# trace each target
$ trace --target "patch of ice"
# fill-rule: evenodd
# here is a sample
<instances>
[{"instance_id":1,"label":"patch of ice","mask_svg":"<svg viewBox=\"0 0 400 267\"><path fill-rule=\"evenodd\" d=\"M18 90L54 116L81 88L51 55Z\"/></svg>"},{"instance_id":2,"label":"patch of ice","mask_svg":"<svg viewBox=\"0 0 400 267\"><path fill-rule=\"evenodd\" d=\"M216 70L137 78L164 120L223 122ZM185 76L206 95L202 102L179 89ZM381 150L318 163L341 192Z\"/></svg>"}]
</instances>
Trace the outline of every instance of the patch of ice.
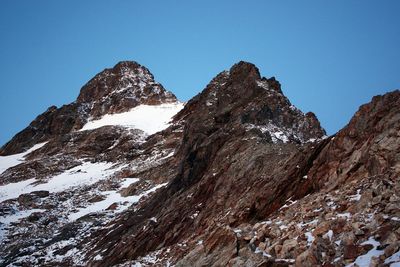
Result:
<instances>
[{"instance_id":1,"label":"patch of ice","mask_svg":"<svg viewBox=\"0 0 400 267\"><path fill-rule=\"evenodd\" d=\"M360 193L361 189L358 189L356 194L352 196L350 196L350 201L359 201L361 199L361 195Z\"/></svg>"},{"instance_id":2,"label":"patch of ice","mask_svg":"<svg viewBox=\"0 0 400 267\"><path fill-rule=\"evenodd\" d=\"M275 259L275 262L282 263L282 262L285 263L295 263L295 260L293 259Z\"/></svg>"},{"instance_id":3,"label":"patch of ice","mask_svg":"<svg viewBox=\"0 0 400 267\"><path fill-rule=\"evenodd\" d=\"M288 202L288 204L283 205L279 210L279 211L285 208L287 208L297 203L297 200L293 201L292 201L290 197L286 202Z\"/></svg>"},{"instance_id":4,"label":"patch of ice","mask_svg":"<svg viewBox=\"0 0 400 267\"><path fill-rule=\"evenodd\" d=\"M276 132L271 132L271 136L272 135L277 139L283 141L281 142L286 143L290 140L288 138L283 131L278 131Z\"/></svg>"},{"instance_id":5,"label":"patch of ice","mask_svg":"<svg viewBox=\"0 0 400 267\"><path fill-rule=\"evenodd\" d=\"M7 169L15 166L20 164L25 161L25 156L26 156L32 152L44 146L47 142L43 142L35 145L26 151L21 153L5 156L0 156L0 174L7 170Z\"/></svg>"},{"instance_id":6,"label":"patch of ice","mask_svg":"<svg viewBox=\"0 0 400 267\"><path fill-rule=\"evenodd\" d=\"M333 232L334 231L330 230L324 235L323 234L323 238L329 238L330 242L331 241L333 236Z\"/></svg>"},{"instance_id":7,"label":"patch of ice","mask_svg":"<svg viewBox=\"0 0 400 267\"><path fill-rule=\"evenodd\" d=\"M397 252L386 259L384 263L386 264L390 264L390 266L400 266L400 251Z\"/></svg>"},{"instance_id":8,"label":"patch of ice","mask_svg":"<svg viewBox=\"0 0 400 267\"><path fill-rule=\"evenodd\" d=\"M125 188L131 185L132 184L136 183L141 179L137 178L133 178L127 177L120 183L120 188Z\"/></svg>"},{"instance_id":9,"label":"patch of ice","mask_svg":"<svg viewBox=\"0 0 400 267\"><path fill-rule=\"evenodd\" d=\"M257 247L254 253L259 254L263 254L263 256L268 258L272 258L272 256L259 248L260 247Z\"/></svg>"},{"instance_id":10,"label":"patch of ice","mask_svg":"<svg viewBox=\"0 0 400 267\"><path fill-rule=\"evenodd\" d=\"M311 232L306 232L305 235L307 238L307 242L309 247L313 242L314 240L314 238Z\"/></svg>"},{"instance_id":11,"label":"patch of ice","mask_svg":"<svg viewBox=\"0 0 400 267\"><path fill-rule=\"evenodd\" d=\"M319 222L319 221L320 220L316 219L314 220L313 220L307 223L302 222L297 224L297 225L299 228L303 228L304 226L313 225Z\"/></svg>"},{"instance_id":12,"label":"patch of ice","mask_svg":"<svg viewBox=\"0 0 400 267\"><path fill-rule=\"evenodd\" d=\"M93 258L93 260L98 261L102 260L104 258L99 254L97 255Z\"/></svg>"},{"instance_id":13,"label":"patch of ice","mask_svg":"<svg viewBox=\"0 0 400 267\"><path fill-rule=\"evenodd\" d=\"M198 218L197 217L199 214L199 212L197 211L191 215L190 216L191 220L192 219Z\"/></svg>"},{"instance_id":14,"label":"patch of ice","mask_svg":"<svg viewBox=\"0 0 400 267\"><path fill-rule=\"evenodd\" d=\"M117 125L141 130L150 135L163 130L168 127L172 117L180 111L184 107L184 103L177 102L175 103L169 103L157 105L140 105L127 112L112 114L107 114L99 119L90 121L85 124L80 131L96 129L97 128L108 125Z\"/></svg>"}]
</instances>

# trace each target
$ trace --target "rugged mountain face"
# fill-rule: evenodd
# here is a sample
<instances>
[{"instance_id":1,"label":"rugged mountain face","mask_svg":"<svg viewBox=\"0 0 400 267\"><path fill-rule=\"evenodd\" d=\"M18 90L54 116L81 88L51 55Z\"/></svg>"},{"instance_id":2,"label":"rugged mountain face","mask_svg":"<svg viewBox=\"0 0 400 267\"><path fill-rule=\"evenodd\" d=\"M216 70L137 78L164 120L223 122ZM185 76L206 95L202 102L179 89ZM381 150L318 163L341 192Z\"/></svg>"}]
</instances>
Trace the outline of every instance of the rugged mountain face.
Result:
<instances>
[{"instance_id":1,"label":"rugged mountain face","mask_svg":"<svg viewBox=\"0 0 400 267\"><path fill-rule=\"evenodd\" d=\"M254 202L257 197L249 188L266 189L271 187L280 190L272 176L263 174L266 172L278 173L276 166L287 160L288 155L299 153L296 144L304 143L310 139L315 140L325 135L314 115L305 115L291 105L289 101L283 96L278 83L273 79L269 80L261 78L256 67L248 63L240 62L232 67L230 71L221 73L211 82L203 92L188 103L185 107L174 119L175 123L184 122L183 140L176 154L181 159L178 173L167 188L136 214L129 215L127 221L122 220L116 230L109 232L110 243L105 245L113 249L107 252L111 257L99 265L117 264L120 260L138 256L148 249L155 250L160 243L168 245L187 238L195 231L212 232L217 222L228 225L230 220L246 220L254 216ZM148 220L154 216L158 223L149 228ZM100 247L108 239L101 233ZM196 218L201 210L205 211L200 218ZM232 214L221 219L229 210ZM265 177L262 183L260 179L261 173ZM177 229L172 233L170 229Z\"/></svg>"},{"instance_id":2,"label":"rugged mountain face","mask_svg":"<svg viewBox=\"0 0 400 267\"><path fill-rule=\"evenodd\" d=\"M141 104L157 105L163 103L173 103L177 102L176 97L170 92L165 90L162 85L155 81L153 76L148 69L135 62L122 61L110 69L106 69L98 74L85 85L82 88L76 101L72 103L58 108L55 106L50 107L47 111L37 117L29 126L19 133L9 142L1 148L0 155L8 155L22 152L26 150L36 143L43 142L55 136L63 135L79 129L90 119L97 119L106 114L119 113L129 110Z\"/></svg>"},{"instance_id":3,"label":"rugged mountain face","mask_svg":"<svg viewBox=\"0 0 400 267\"><path fill-rule=\"evenodd\" d=\"M11 140L0 152L5 155L31 148L24 153L0 157L0 211L1 265L114 266L252 266L342 266L354 263L360 266L367 264L386 265L400 261L399 127L400 91L373 98L371 103L362 106L347 126L334 136L326 137L314 113L305 114L293 106L283 94L278 81L261 77L257 68L250 63L240 62L216 76L202 92L182 107L175 97L156 82L148 70L134 62L122 62L97 75L83 87L77 101L71 104L79 108L69 110L74 120L69 128L67 119L63 128L51 126L53 121L65 119L63 108L50 110L40 116L26 129ZM168 124L167 117L176 114ZM152 125L154 121L162 126Z\"/></svg>"},{"instance_id":4,"label":"rugged mountain face","mask_svg":"<svg viewBox=\"0 0 400 267\"><path fill-rule=\"evenodd\" d=\"M116 113L127 111L140 104L144 104L155 105L163 103L169 103L177 101L176 97L170 92L165 90L162 85L155 81L153 76L148 69L135 62L124 61L117 64L111 69L107 69L98 74L85 85L81 90L76 102L83 106L90 106L90 115L95 118L100 117L105 114Z\"/></svg>"}]
</instances>

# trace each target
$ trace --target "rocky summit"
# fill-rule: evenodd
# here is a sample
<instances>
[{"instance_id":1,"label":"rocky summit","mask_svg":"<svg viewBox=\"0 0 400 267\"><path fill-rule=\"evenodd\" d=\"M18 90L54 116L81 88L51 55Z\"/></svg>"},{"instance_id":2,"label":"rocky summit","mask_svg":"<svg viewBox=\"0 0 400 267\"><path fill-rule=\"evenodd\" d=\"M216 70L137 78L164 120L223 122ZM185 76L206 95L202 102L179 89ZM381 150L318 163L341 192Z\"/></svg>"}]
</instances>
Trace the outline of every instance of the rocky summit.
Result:
<instances>
[{"instance_id":1,"label":"rocky summit","mask_svg":"<svg viewBox=\"0 0 400 267\"><path fill-rule=\"evenodd\" d=\"M135 62L124 61L99 73L82 88L76 101L58 108L52 106L2 147L0 153L0 266L290 266L400 266L400 90L372 98L371 102L362 106L347 125L335 135L327 136L313 112L304 113L290 103L276 78L261 77L259 70L251 63L239 62L210 81L204 90L184 104L156 81L148 69Z\"/></svg>"}]
</instances>

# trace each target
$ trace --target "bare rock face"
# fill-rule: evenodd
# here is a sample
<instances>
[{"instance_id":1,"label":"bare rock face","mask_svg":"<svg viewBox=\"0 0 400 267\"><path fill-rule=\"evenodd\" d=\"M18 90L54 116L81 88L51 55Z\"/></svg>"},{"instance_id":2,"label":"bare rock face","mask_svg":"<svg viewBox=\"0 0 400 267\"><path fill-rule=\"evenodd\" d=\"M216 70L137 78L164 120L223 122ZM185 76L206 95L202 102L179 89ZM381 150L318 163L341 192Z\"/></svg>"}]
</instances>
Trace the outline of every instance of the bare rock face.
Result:
<instances>
[{"instance_id":1,"label":"bare rock face","mask_svg":"<svg viewBox=\"0 0 400 267\"><path fill-rule=\"evenodd\" d=\"M165 90L162 85L155 81L153 76L148 69L135 62L126 61L122 61L110 69L106 69L98 74L82 87L79 95L76 101L70 104L58 108L55 106L50 107L47 111L40 115L26 128L19 133L10 141L0 149L0 155L6 155L18 153L25 151L33 145L37 143L45 141L54 136L66 134L79 129L87 122L89 118L96 119L106 114L119 113L126 111L141 104L153 105L176 102L176 97L170 92Z\"/></svg>"},{"instance_id":2,"label":"bare rock face","mask_svg":"<svg viewBox=\"0 0 400 267\"><path fill-rule=\"evenodd\" d=\"M329 144L322 152L310 173L318 182L321 187L327 186L333 188L349 180L354 180L367 177L385 175L396 175L400 170L400 163L398 159L400 148L400 127L399 123L400 113L400 93L398 90L381 96L377 96L372 99L371 103L361 106L360 108L345 128L337 133Z\"/></svg>"},{"instance_id":3,"label":"bare rock face","mask_svg":"<svg viewBox=\"0 0 400 267\"><path fill-rule=\"evenodd\" d=\"M304 266L354 262L359 257L376 248L373 226L389 227L376 221L368 221L367 217L372 215L371 205L362 198L358 204L358 191L354 192L354 182L362 183L363 191L381 186L381 181L370 182L377 176L395 183L399 173L390 175L397 170L399 150L396 145L399 124L398 111L398 91L374 98L372 102L362 107L346 128L333 137L322 140L324 132L313 114L305 115L290 105L289 101L283 96L278 83L273 79L261 78L253 65L242 62L215 77L203 92L191 100L174 119L184 123L183 140L176 155L180 160L178 173L166 189L149 200L140 210L127 216L116 224L118 229L107 234L99 233L101 240L91 241L95 251L103 251L102 260L90 262L92 266L111 265L133 260L155 251L179 266L244 266L286 266L293 264ZM400 206L386 200L375 208L381 212L391 210L391 216L396 216ZM260 232L255 224L248 233L246 224L258 221L266 226ZM354 235L354 239L347 246L336 238ZM157 217L157 224L148 226L147 218ZM380 163L368 163L380 153ZM339 170L341 165L350 167L344 173ZM346 174L336 180L332 173ZM392 136L390 148L385 141ZM236 236L236 241L232 241L231 235ZM356 159L364 159L357 163Z\"/></svg>"}]
</instances>

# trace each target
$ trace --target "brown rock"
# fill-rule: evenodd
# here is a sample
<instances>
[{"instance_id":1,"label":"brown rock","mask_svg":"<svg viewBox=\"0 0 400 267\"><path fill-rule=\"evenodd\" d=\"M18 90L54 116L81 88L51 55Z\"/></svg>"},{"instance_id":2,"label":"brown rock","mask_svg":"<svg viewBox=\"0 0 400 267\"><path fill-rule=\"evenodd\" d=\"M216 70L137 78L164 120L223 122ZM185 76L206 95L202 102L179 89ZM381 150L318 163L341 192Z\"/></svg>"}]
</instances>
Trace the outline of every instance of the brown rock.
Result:
<instances>
[{"instance_id":1,"label":"brown rock","mask_svg":"<svg viewBox=\"0 0 400 267\"><path fill-rule=\"evenodd\" d=\"M296 258L295 265L297 267L309 267L318 266L319 263L316 256L315 257L314 253L309 249L305 251Z\"/></svg>"},{"instance_id":2,"label":"brown rock","mask_svg":"<svg viewBox=\"0 0 400 267\"><path fill-rule=\"evenodd\" d=\"M90 203L93 203L101 201L105 199L105 197L101 195L96 195L90 199L89 200Z\"/></svg>"},{"instance_id":3,"label":"brown rock","mask_svg":"<svg viewBox=\"0 0 400 267\"><path fill-rule=\"evenodd\" d=\"M283 242L282 248L278 254L280 258L284 258L284 259L288 258L292 258L294 257L293 252L298 245L298 244L297 240L293 239L289 239Z\"/></svg>"},{"instance_id":4,"label":"brown rock","mask_svg":"<svg viewBox=\"0 0 400 267\"><path fill-rule=\"evenodd\" d=\"M106 210L116 210L118 208L118 204L116 203L114 203L110 205Z\"/></svg>"},{"instance_id":5,"label":"brown rock","mask_svg":"<svg viewBox=\"0 0 400 267\"><path fill-rule=\"evenodd\" d=\"M331 223L329 221L325 221L323 222L318 224L318 225L313 232L313 236L321 236L328 232L331 228Z\"/></svg>"},{"instance_id":6,"label":"brown rock","mask_svg":"<svg viewBox=\"0 0 400 267\"><path fill-rule=\"evenodd\" d=\"M260 242L258 245L258 246L263 252L265 250L267 246L266 245L264 242Z\"/></svg>"},{"instance_id":7,"label":"brown rock","mask_svg":"<svg viewBox=\"0 0 400 267\"><path fill-rule=\"evenodd\" d=\"M352 232L345 232L347 233L343 233L343 235L341 239L341 243L346 246L350 246L355 244L356 237L354 233Z\"/></svg>"},{"instance_id":8,"label":"brown rock","mask_svg":"<svg viewBox=\"0 0 400 267\"><path fill-rule=\"evenodd\" d=\"M395 253L400 249L400 242L398 241L396 242L391 244L385 248L384 253L386 257L389 257Z\"/></svg>"},{"instance_id":9,"label":"brown rock","mask_svg":"<svg viewBox=\"0 0 400 267\"><path fill-rule=\"evenodd\" d=\"M344 260L351 260L355 259L359 256L364 254L373 248L373 246L369 244L361 246L353 245L348 245L344 246L344 256L343 254Z\"/></svg>"}]
</instances>

